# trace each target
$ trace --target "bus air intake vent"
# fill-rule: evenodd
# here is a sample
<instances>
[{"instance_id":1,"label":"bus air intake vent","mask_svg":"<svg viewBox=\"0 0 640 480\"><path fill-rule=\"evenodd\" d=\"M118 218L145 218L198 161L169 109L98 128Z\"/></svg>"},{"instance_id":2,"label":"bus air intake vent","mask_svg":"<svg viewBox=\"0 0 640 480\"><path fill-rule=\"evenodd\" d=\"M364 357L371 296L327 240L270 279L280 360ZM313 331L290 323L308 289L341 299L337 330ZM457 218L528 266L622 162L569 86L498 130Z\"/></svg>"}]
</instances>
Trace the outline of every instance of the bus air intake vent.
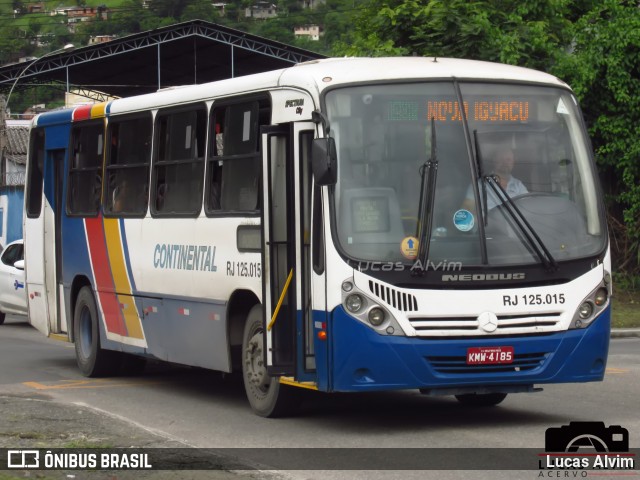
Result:
<instances>
[{"instance_id":1,"label":"bus air intake vent","mask_svg":"<svg viewBox=\"0 0 640 480\"><path fill-rule=\"evenodd\" d=\"M372 281L369 281L370 292L381 300L399 311L410 312L418 310L417 301L415 296L377 283Z\"/></svg>"},{"instance_id":2,"label":"bus air intake vent","mask_svg":"<svg viewBox=\"0 0 640 480\"><path fill-rule=\"evenodd\" d=\"M542 367L550 354L542 352L536 353L516 354L512 363L508 364L478 365L467 365L465 356L429 356L425 358L429 364L438 374L445 375L455 375L509 373L518 372L527 372Z\"/></svg>"}]
</instances>

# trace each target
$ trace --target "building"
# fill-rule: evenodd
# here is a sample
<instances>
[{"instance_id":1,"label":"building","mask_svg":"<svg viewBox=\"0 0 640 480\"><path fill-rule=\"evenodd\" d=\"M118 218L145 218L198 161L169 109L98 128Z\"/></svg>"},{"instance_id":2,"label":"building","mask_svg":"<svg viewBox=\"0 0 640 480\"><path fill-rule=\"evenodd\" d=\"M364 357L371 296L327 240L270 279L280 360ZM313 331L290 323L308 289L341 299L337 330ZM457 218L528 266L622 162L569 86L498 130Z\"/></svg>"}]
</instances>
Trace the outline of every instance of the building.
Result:
<instances>
[{"instance_id":1,"label":"building","mask_svg":"<svg viewBox=\"0 0 640 480\"><path fill-rule=\"evenodd\" d=\"M78 106L83 105L95 103L94 99L96 95L100 97L102 101L107 101L114 100L116 97L111 96L106 93L93 90L92 89L93 97L86 97L87 90L80 91L78 90L72 90L69 92L65 92L65 108L69 108Z\"/></svg>"},{"instance_id":2,"label":"building","mask_svg":"<svg viewBox=\"0 0 640 480\"><path fill-rule=\"evenodd\" d=\"M34 3L26 5L26 9L29 14L38 13L44 13L46 9L45 4L44 2L37 2L39 3Z\"/></svg>"},{"instance_id":3,"label":"building","mask_svg":"<svg viewBox=\"0 0 640 480\"><path fill-rule=\"evenodd\" d=\"M298 38L306 37L307 38L314 41L319 41L321 32L319 25L303 25L305 26L294 27L294 35Z\"/></svg>"},{"instance_id":4,"label":"building","mask_svg":"<svg viewBox=\"0 0 640 480\"><path fill-rule=\"evenodd\" d=\"M252 6L245 9L245 17L249 18L260 19L264 19L273 18L277 16L277 6L274 4L267 1L259 1Z\"/></svg>"},{"instance_id":5,"label":"building","mask_svg":"<svg viewBox=\"0 0 640 480\"><path fill-rule=\"evenodd\" d=\"M213 2L212 5L216 10L221 17L224 17L226 14L225 9L227 5L227 3L219 2Z\"/></svg>"},{"instance_id":6,"label":"building","mask_svg":"<svg viewBox=\"0 0 640 480\"><path fill-rule=\"evenodd\" d=\"M95 36L91 36L89 40L88 45L93 45L103 43L105 43L116 39L118 37L115 35L99 35Z\"/></svg>"},{"instance_id":7,"label":"building","mask_svg":"<svg viewBox=\"0 0 640 480\"><path fill-rule=\"evenodd\" d=\"M53 16L61 15L69 17L69 21L80 21L76 19L92 19L98 16L106 21L108 9L104 6L93 7L85 6L62 6L55 9L51 10L50 15Z\"/></svg>"},{"instance_id":8,"label":"building","mask_svg":"<svg viewBox=\"0 0 640 480\"><path fill-rule=\"evenodd\" d=\"M315 9L316 8L320 5L326 4L326 0L302 0L303 6L303 8L311 9Z\"/></svg>"},{"instance_id":9,"label":"building","mask_svg":"<svg viewBox=\"0 0 640 480\"><path fill-rule=\"evenodd\" d=\"M6 120L2 133L3 139L1 143L3 147L0 156L0 245L5 246L6 244L22 237L22 219L24 196L25 173L27 153L29 138L29 128L30 122L25 120Z\"/></svg>"}]
</instances>

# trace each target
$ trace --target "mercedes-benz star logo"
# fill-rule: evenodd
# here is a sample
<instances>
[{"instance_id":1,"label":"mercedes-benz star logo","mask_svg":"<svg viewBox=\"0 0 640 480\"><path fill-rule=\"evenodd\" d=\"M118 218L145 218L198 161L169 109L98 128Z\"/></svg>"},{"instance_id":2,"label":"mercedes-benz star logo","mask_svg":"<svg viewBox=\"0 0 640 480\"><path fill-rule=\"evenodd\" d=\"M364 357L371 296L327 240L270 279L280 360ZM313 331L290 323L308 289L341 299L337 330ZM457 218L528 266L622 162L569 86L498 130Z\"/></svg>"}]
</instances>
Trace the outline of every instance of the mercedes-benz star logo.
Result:
<instances>
[{"instance_id":1,"label":"mercedes-benz star logo","mask_svg":"<svg viewBox=\"0 0 640 480\"><path fill-rule=\"evenodd\" d=\"M488 333L494 332L498 327L498 318L494 313L490 312L482 312L477 318L479 326L481 329Z\"/></svg>"}]
</instances>

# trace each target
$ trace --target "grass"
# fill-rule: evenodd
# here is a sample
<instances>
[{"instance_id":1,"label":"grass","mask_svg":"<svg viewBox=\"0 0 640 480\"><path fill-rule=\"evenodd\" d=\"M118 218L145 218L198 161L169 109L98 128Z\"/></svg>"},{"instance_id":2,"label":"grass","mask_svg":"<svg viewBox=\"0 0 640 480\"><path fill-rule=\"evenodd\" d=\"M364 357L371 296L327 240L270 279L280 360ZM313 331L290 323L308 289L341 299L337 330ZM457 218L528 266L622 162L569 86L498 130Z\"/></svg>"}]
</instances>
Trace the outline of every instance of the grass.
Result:
<instances>
[{"instance_id":1,"label":"grass","mask_svg":"<svg viewBox=\"0 0 640 480\"><path fill-rule=\"evenodd\" d=\"M104 442L94 441L83 439L78 439L66 443L60 448L83 449L92 448L96 448L107 449L114 448L114 444Z\"/></svg>"},{"instance_id":2,"label":"grass","mask_svg":"<svg viewBox=\"0 0 640 480\"><path fill-rule=\"evenodd\" d=\"M614 294L612 300L612 328L640 328L640 290L632 290L616 289L614 282Z\"/></svg>"}]
</instances>

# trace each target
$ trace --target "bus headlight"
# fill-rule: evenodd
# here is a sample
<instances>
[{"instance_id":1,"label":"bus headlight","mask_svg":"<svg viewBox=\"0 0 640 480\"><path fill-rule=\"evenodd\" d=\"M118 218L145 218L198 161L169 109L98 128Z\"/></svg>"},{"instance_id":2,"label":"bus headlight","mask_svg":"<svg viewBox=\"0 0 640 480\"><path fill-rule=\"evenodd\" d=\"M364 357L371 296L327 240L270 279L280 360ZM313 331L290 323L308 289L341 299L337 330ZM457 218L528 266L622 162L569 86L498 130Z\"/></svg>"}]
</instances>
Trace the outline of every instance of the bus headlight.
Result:
<instances>
[{"instance_id":1,"label":"bus headlight","mask_svg":"<svg viewBox=\"0 0 640 480\"><path fill-rule=\"evenodd\" d=\"M349 281L346 281L342 283L342 290L347 293L351 292L352 291L354 287L353 283Z\"/></svg>"},{"instance_id":2,"label":"bus headlight","mask_svg":"<svg viewBox=\"0 0 640 480\"><path fill-rule=\"evenodd\" d=\"M364 291L359 288L353 278L347 278L341 284L341 291L342 295L341 302L343 314L346 314L380 335L404 336L405 332L394 311L384 303L382 298L374 292L369 284L369 291ZM398 314L402 315L404 314L401 310Z\"/></svg>"},{"instance_id":3,"label":"bus headlight","mask_svg":"<svg viewBox=\"0 0 640 480\"><path fill-rule=\"evenodd\" d=\"M368 319L371 324L376 327L381 326L385 319L385 314L382 309L378 307L374 307L369 311L368 315Z\"/></svg>"},{"instance_id":4,"label":"bus headlight","mask_svg":"<svg viewBox=\"0 0 640 480\"><path fill-rule=\"evenodd\" d=\"M352 294L347 296L345 300L345 308L352 313L357 313L363 307L364 301L362 296L358 294Z\"/></svg>"},{"instance_id":5,"label":"bus headlight","mask_svg":"<svg viewBox=\"0 0 640 480\"><path fill-rule=\"evenodd\" d=\"M578 310L578 314L581 319L585 320L589 318L592 314L593 312L593 305L589 302L585 302L580 305L580 306Z\"/></svg>"},{"instance_id":6,"label":"bus headlight","mask_svg":"<svg viewBox=\"0 0 640 480\"><path fill-rule=\"evenodd\" d=\"M603 312L609 303L609 291L605 279L589 295L582 300L575 312L569 328L587 328L599 314Z\"/></svg>"},{"instance_id":7,"label":"bus headlight","mask_svg":"<svg viewBox=\"0 0 640 480\"><path fill-rule=\"evenodd\" d=\"M608 297L608 293L606 289L605 288L601 288L596 291L596 293L594 297L594 302L596 306L603 306L606 302Z\"/></svg>"}]
</instances>

